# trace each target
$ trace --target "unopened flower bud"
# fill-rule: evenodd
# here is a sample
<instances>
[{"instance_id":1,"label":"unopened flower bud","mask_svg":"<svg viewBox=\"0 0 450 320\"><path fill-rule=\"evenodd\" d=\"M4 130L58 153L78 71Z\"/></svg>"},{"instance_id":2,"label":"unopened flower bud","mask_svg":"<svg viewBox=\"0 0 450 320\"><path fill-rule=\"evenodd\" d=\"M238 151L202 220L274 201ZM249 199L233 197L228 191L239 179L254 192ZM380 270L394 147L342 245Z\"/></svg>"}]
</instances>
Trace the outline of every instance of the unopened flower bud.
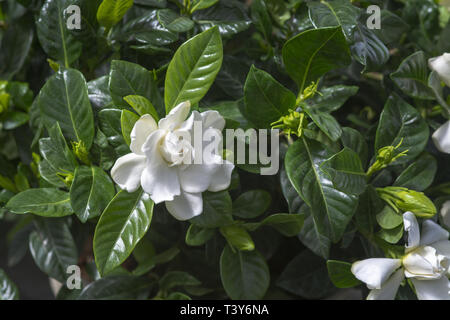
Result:
<instances>
[{"instance_id":1,"label":"unopened flower bud","mask_svg":"<svg viewBox=\"0 0 450 320\"><path fill-rule=\"evenodd\" d=\"M398 211L406 212L408 211L413 212L415 216L422 218L430 218L435 215L437 211L435 206L433 203L424 193L416 191L401 187L386 187L377 189L379 196L394 208Z\"/></svg>"}]
</instances>

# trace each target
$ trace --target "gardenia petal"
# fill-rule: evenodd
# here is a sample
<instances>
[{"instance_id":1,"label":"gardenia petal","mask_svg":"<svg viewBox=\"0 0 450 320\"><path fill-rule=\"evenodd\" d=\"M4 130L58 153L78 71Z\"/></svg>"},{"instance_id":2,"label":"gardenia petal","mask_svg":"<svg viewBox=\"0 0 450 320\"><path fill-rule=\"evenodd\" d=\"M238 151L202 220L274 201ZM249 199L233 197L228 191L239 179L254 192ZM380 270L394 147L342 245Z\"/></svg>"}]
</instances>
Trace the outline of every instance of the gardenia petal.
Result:
<instances>
[{"instance_id":1,"label":"gardenia petal","mask_svg":"<svg viewBox=\"0 0 450 320\"><path fill-rule=\"evenodd\" d=\"M147 114L141 117L135 124L130 135L131 140L130 147L132 152L139 155L143 155L142 147L145 142L150 134L158 128L156 122L151 115Z\"/></svg>"},{"instance_id":2,"label":"gardenia petal","mask_svg":"<svg viewBox=\"0 0 450 320\"><path fill-rule=\"evenodd\" d=\"M208 191L215 192L221 191L227 189L230 185L231 181L231 177L234 166L230 161L224 160L224 162L211 178L211 182L208 188Z\"/></svg>"},{"instance_id":3,"label":"gardenia petal","mask_svg":"<svg viewBox=\"0 0 450 320\"><path fill-rule=\"evenodd\" d=\"M201 193L193 193L181 192L181 194L175 197L173 201L167 201L165 202L168 212L177 219L183 221L188 220L192 218L201 214L203 210L203 201Z\"/></svg>"},{"instance_id":4,"label":"gardenia petal","mask_svg":"<svg viewBox=\"0 0 450 320\"><path fill-rule=\"evenodd\" d=\"M445 227L450 228L450 200L447 200L442 206L440 211L440 215L442 222Z\"/></svg>"},{"instance_id":5,"label":"gardenia petal","mask_svg":"<svg viewBox=\"0 0 450 320\"><path fill-rule=\"evenodd\" d=\"M420 245L423 246L430 245L436 242L449 239L449 232L443 228L433 221L431 220L425 220L422 224L422 229L421 234Z\"/></svg>"},{"instance_id":6,"label":"gardenia petal","mask_svg":"<svg viewBox=\"0 0 450 320\"><path fill-rule=\"evenodd\" d=\"M432 138L435 145L438 150L444 153L446 153L450 154L450 120L449 120L440 127L433 133Z\"/></svg>"},{"instance_id":7,"label":"gardenia petal","mask_svg":"<svg viewBox=\"0 0 450 320\"><path fill-rule=\"evenodd\" d=\"M201 113L203 129L213 128L218 130L222 132L225 126L225 119L221 116L219 112L214 110L209 110Z\"/></svg>"},{"instance_id":8,"label":"gardenia petal","mask_svg":"<svg viewBox=\"0 0 450 320\"><path fill-rule=\"evenodd\" d=\"M449 281L447 277L444 276L439 279L433 280L423 280L411 279L416 291L417 296L419 300L450 300L450 296L449 291L450 290Z\"/></svg>"},{"instance_id":9,"label":"gardenia petal","mask_svg":"<svg viewBox=\"0 0 450 320\"><path fill-rule=\"evenodd\" d=\"M129 192L134 192L139 188L141 180L141 176L144 169L145 168L146 158L145 156L138 155L131 153L117 159L111 171L111 175L114 182L120 186L120 188Z\"/></svg>"},{"instance_id":10,"label":"gardenia petal","mask_svg":"<svg viewBox=\"0 0 450 320\"><path fill-rule=\"evenodd\" d=\"M439 254L435 248L428 246L424 246L426 247L421 247L408 254L402 259L406 277L410 278L427 279L433 279L440 278L447 269L446 260L447 260L445 256Z\"/></svg>"},{"instance_id":11,"label":"gardenia petal","mask_svg":"<svg viewBox=\"0 0 450 320\"><path fill-rule=\"evenodd\" d=\"M393 272L401 266L401 259L376 258L372 258L353 263L351 270L355 277L366 284L369 289L381 289L382 284L388 279Z\"/></svg>"},{"instance_id":12,"label":"gardenia petal","mask_svg":"<svg viewBox=\"0 0 450 320\"><path fill-rule=\"evenodd\" d=\"M394 300L399 287L404 278L404 273L403 269L399 269L382 285L380 289L372 289L367 297L367 300Z\"/></svg>"},{"instance_id":13,"label":"gardenia petal","mask_svg":"<svg viewBox=\"0 0 450 320\"><path fill-rule=\"evenodd\" d=\"M210 185L215 174L220 168L221 164L216 163L214 164L202 164L197 165L195 164L180 168L178 172L181 186L184 191L194 193L203 192L207 190Z\"/></svg>"},{"instance_id":14,"label":"gardenia petal","mask_svg":"<svg viewBox=\"0 0 450 320\"><path fill-rule=\"evenodd\" d=\"M407 212L403 214L404 228L408 235L408 239L406 247L406 252L408 252L419 246L420 240L420 233L419 226L417 220L415 216L412 212Z\"/></svg>"},{"instance_id":15,"label":"gardenia petal","mask_svg":"<svg viewBox=\"0 0 450 320\"><path fill-rule=\"evenodd\" d=\"M180 195L180 185L177 173L177 169L174 167L169 167L167 163L163 158L158 149L161 139L164 137L165 131L161 130L156 130L149 136L142 149L147 157L147 160L145 168L142 174L141 184L145 192L149 194L152 200L156 203L173 200L175 196Z\"/></svg>"},{"instance_id":16,"label":"gardenia petal","mask_svg":"<svg viewBox=\"0 0 450 320\"><path fill-rule=\"evenodd\" d=\"M432 70L436 71L442 81L448 86L450 86L450 54L448 53L444 53L443 55L436 57L432 58L428 60L429 66Z\"/></svg>"},{"instance_id":17,"label":"gardenia petal","mask_svg":"<svg viewBox=\"0 0 450 320\"><path fill-rule=\"evenodd\" d=\"M448 240L444 240L434 243L433 243L432 247L436 249L439 254L445 256L447 259L447 261L450 261L450 241ZM449 275L450 270L447 270L447 275Z\"/></svg>"},{"instance_id":18,"label":"gardenia petal","mask_svg":"<svg viewBox=\"0 0 450 320\"><path fill-rule=\"evenodd\" d=\"M171 131L172 131L179 127L186 119L188 115L190 110L190 106L191 106L189 101L188 101L186 102L181 103L172 109L166 117L160 120L158 125L160 130L161 129Z\"/></svg>"}]
</instances>

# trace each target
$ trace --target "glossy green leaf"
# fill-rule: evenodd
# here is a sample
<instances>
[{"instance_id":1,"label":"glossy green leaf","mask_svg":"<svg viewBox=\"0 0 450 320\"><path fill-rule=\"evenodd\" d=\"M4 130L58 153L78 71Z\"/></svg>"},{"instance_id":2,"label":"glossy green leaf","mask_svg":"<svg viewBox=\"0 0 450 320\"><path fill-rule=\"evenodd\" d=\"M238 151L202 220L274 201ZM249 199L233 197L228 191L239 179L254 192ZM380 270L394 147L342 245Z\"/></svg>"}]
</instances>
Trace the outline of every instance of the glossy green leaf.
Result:
<instances>
[{"instance_id":1,"label":"glossy green leaf","mask_svg":"<svg viewBox=\"0 0 450 320\"><path fill-rule=\"evenodd\" d=\"M240 251L234 252L228 245L224 249L220 258L220 273L223 286L229 297L235 300L257 300L263 298L270 284L270 275L268 267L265 260L258 251Z\"/></svg>"},{"instance_id":2,"label":"glossy green leaf","mask_svg":"<svg viewBox=\"0 0 450 320\"><path fill-rule=\"evenodd\" d=\"M4 79L9 80L21 69L29 53L34 37L34 31L31 22L24 20L27 18L23 18L13 22L13 23L8 26L1 42L0 51L0 79Z\"/></svg>"},{"instance_id":3,"label":"glossy green leaf","mask_svg":"<svg viewBox=\"0 0 450 320\"><path fill-rule=\"evenodd\" d=\"M364 169L367 163L368 157L368 146L363 135L358 131L352 128L346 127L342 128L343 132L341 136L341 139L343 146L348 148L352 150L357 153L359 157Z\"/></svg>"},{"instance_id":4,"label":"glossy green leaf","mask_svg":"<svg viewBox=\"0 0 450 320\"><path fill-rule=\"evenodd\" d=\"M285 198L288 204L290 214L291 213L299 213L300 211L301 205L304 203L302 199L298 194L294 187L290 181L287 175L285 168L283 167L280 173L280 182L282 191Z\"/></svg>"},{"instance_id":5,"label":"glossy green leaf","mask_svg":"<svg viewBox=\"0 0 450 320\"><path fill-rule=\"evenodd\" d=\"M75 39L68 29L66 24L68 16L66 15L65 10L74 3L70 0L46 0L44 4L40 10L39 15L36 21L37 32L38 38L42 47L49 57L61 63L67 68L80 57L82 47L80 42Z\"/></svg>"},{"instance_id":6,"label":"glossy green leaf","mask_svg":"<svg viewBox=\"0 0 450 320\"><path fill-rule=\"evenodd\" d=\"M115 194L115 188L113 183L107 174L100 168L93 166L91 167L81 166L76 169L70 191L70 201L74 212L83 223L92 218L99 216Z\"/></svg>"},{"instance_id":7,"label":"glossy green leaf","mask_svg":"<svg viewBox=\"0 0 450 320\"><path fill-rule=\"evenodd\" d=\"M13 213L19 214L32 213L36 215L47 217L61 217L70 215L74 212L71 207L69 193L55 188L33 188L22 192L16 195L8 201L6 208Z\"/></svg>"},{"instance_id":8,"label":"glossy green leaf","mask_svg":"<svg viewBox=\"0 0 450 320\"><path fill-rule=\"evenodd\" d=\"M136 95L125 96L124 99L139 115L141 115L150 114L157 122L159 119L158 113L153 105L149 100L142 96Z\"/></svg>"},{"instance_id":9,"label":"glossy green leaf","mask_svg":"<svg viewBox=\"0 0 450 320\"><path fill-rule=\"evenodd\" d=\"M262 214L267 210L270 205L271 201L271 196L267 191L261 190L251 190L240 195L233 203L233 215L242 218L249 219L254 218Z\"/></svg>"},{"instance_id":10,"label":"glossy green leaf","mask_svg":"<svg viewBox=\"0 0 450 320\"><path fill-rule=\"evenodd\" d=\"M309 15L316 28L331 27L341 26L347 39L351 40L353 37L353 33L356 27L358 19L361 14L362 10L354 5L348 0L336 0L332 1L308 2Z\"/></svg>"},{"instance_id":11,"label":"glossy green leaf","mask_svg":"<svg viewBox=\"0 0 450 320\"><path fill-rule=\"evenodd\" d=\"M385 203L381 200L376 191L375 188L369 185L364 193L360 197L358 206L355 215L355 219L354 219L357 230L363 234L372 235L376 226L376 215L385 207Z\"/></svg>"},{"instance_id":12,"label":"glossy green leaf","mask_svg":"<svg viewBox=\"0 0 450 320\"><path fill-rule=\"evenodd\" d=\"M215 5L203 10L194 12L192 18L200 28L200 29L204 31L216 26L221 36L225 38L229 38L248 29L251 24L251 22L246 13L247 9L243 3L235 0L230 0L226 1L220 1Z\"/></svg>"},{"instance_id":13,"label":"glossy green leaf","mask_svg":"<svg viewBox=\"0 0 450 320\"><path fill-rule=\"evenodd\" d=\"M364 192L367 184L366 175L362 166L361 161L357 153L348 148L344 148L344 149L323 163L321 169L328 175L336 189L343 191L349 194L359 195Z\"/></svg>"},{"instance_id":14,"label":"glossy green leaf","mask_svg":"<svg viewBox=\"0 0 450 320\"><path fill-rule=\"evenodd\" d=\"M139 120L139 116L132 112L127 110L122 110L121 115L121 123L122 135L125 141L129 146L131 142L131 138L130 135L136 122Z\"/></svg>"},{"instance_id":15,"label":"glossy green leaf","mask_svg":"<svg viewBox=\"0 0 450 320\"><path fill-rule=\"evenodd\" d=\"M310 98L305 101L308 106L312 109L317 109L322 112L330 113L335 111L342 107L347 100L358 92L359 88L356 86L335 85L333 86L319 89L319 93L315 94L312 98Z\"/></svg>"},{"instance_id":16,"label":"glossy green leaf","mask_svg":"<svg viewBox=\"0 0 450 320\"><path fill-rule=\"evenodd\" d=\"M192 223L187 231L185 240L186 244L190 245L191 246L200 246L204 244L209 240L210 240L215 233L215 229L203 228L197 226L193 224Z\"/></svg>"},{"instance_id":17,"label":"glossy green leaf","mask_svg":"<svg viewBox=\"0 0 450 320\"><path fill-rule=\"evenodd\" d=\"M391 74L391 77L401 90L412 97L422 99L435 99L434 94L428 84L428 66L423 51L419 51L404 59L396 71Z\"/></svg>"},{"instance_id":18,"label":"glossy green leaf","mask_svg":"<svg viewBox=\"0 0 450 320\"><path fill-rule=\"evenodd\" d=\"M336 287L341 288L349 288L357 286L362 283L358 279L357 280L351 271L352 264L346 262L334 260L328 260L327 262L328 274L331 280Z\"/></svg>"},{"instance_id":19,"label":"glossy green leaf","mask_svg":"<svg viewBox=\"0 0 450 320\"><path fill-rule=\"evenodd\" d=\"M342 134L342 129L340 125L334 117L328 113L323 112L313 106L311 107L308 105L301 106L307 114L308 114L317 126L333 141L337 141Z\"/></svg>"},{"instance_id":20,"label":"glossy green leaf","mask_svg":"<svg viewBox=\"0 0 450 320\"><path fill-rule=\"evenodd\" d=\"M377 233L378 237L391 244L396 244L402 239L404 231L404 229L403 225L401 225L397 227L392 229L383 229L381 230Z\"/></svg>"},{"instance_id":21,"label":"glossy green leaf","mask_svg":"<svg viewBox=\"0 0 450 320\"><path fill-rule=\"evenodd\" d=\"M308 248L317 255L327 260L330 254L331 241L330 237L321 230L316 227L313 215L311 214L311 210L305 203L301 208L300 212L304 217L303 227L300 231L299 236L300 241Z\"/></svg>"},{"instance_id":22,"label":"glossy green leaf","mask_svg":"<svg viewBox=\"0 0 450 320\"><path fill-rule=\"evenodd\" d=\"M375 151L385 146L397 146L403 138L401 146L395 151L399 153L408 149L407 155L396 160L395 164L404 163L418 156L423 150L428 142L429 134L429 129L426 123L417 110L395 94L389 97L382 112L377 130L375 144Z\"/></svg>"},{"instance_id":23,"label":"glossy green leaf","mask_svg":"<svg viewBox=\"0 0 450 320\"><path fill-rule=\"evenodd\" d=\"M29 241L30 251L33 258L39 269L51 277L59 281L64 283L71 274L66 272L68 267L72 265L77 265L78 259L78 255L76 246L67 224L62 219L47 219L43 220L39 220L37 224L37 230L31 233Z\"/></svg>"},{"instance_id":24,"label":"glossy green leaf","mask_svg":"<svg viewBox=\"0 0 450 320\"><path fill-rule=\"evenodd\" d=\"M40 152L42 156L54 170L56 172L62 173L73 172L78 165L75 157L72 152L67 145L63 135L60 127L58 123L57 123L48 130L49 138L43 138L39 140L39 146Z\"/></svg>"},{"instance_id":25,"label":"glossy green leaf","mask_svg":"<svg viewBox=\"0 0 450 320\"><path fill-rule=\"evenodd\" d=\"M273 228L283 235L287 237L291 237L295 236L299 234L303 226L304 220L304 216L300 214L274 214L269 216L259 223L248 223L244 225L247 228L252 231L255 230L261 226L269 226Z\"/></svg>"},{"instance_id":26,"label":"glossy green leaf","mask_svg":"<svg viewBox=\"0 0 450 320\"><path fill-rule=\"evenodd\" d=\"M323 28L305 31L287 41L284 46L282 51L283 59L287 72L290 76L298 85L301 93L312 81L316 81L324 74L331 70L344 67L350 63L350 52L343 33L341 27L333 27L329 28Z\"/></svg>"},{"instance_id":27,"label":"glossy green leaf","mask_svg":"<svg viewBox=\"0 0 450 320\"><path fill-rule=\"evenodd\" d=\"M121 128L121 110L117 109L105 109L99 112L99 121L101 131L103 132L109 145L112 146L117 154L116 158L120 156L124 155L130 152L130 150L123 136Z\"/></svg>"},{"instance_id":28,"label":"glossy green leaf","mask_svg":"<svg viewBox=\"0 0 450 320\"><path fill-rule=\"evenodd\" d=\"M389 57L389 53L388 49L382 41L378 38L374 32L361 23L358 23L354 32L354 36L353 43L351 46L352 55L358 62L364 66L363 71L373 71L378 69L388 61Z\"/></svg>"},{"instance_id":29,"label":"glossy green leaf","mask_svg":"<svg viewBox=\"0 0 450 320\"><path fill-rule=\"evenodd\" d=\"M82 73L74 69L61 70L50 78L42 88L39 97L38 104L42 114L44 122L48 128L52 127L58 121L62 131L65 136L73 141L83 142L88 150L93 142L94 134L94 121L93 114L88 95L87 85Z\"/></svg>"},{"instance_id":30,"label":"glossy green leaf","mask_svg":"<svg viewBox=\"0 0 450 320\"><path fill-rule=\"evenodd\" d=\"M272 31L272 24L268 10L264 0L254 0L251 5L251 14L253 22L260 32L262 32L266 39L271 39Z\"/></svg>"},{"instance_id":31,"label":"glossy green leaf","mask_svg":"<svg viewBox=\"0 0 450 320\"><path fill-rule=\"evenodd\" d=\"M437 162L435 158L431 155L427 153L424 153L414 162L410 165L398 176L393 185L415 190L419 191L423 191L431 185L435 177L437 170Z\"/></svg>"},{"instance_id":32,"label":"glossy green leaf","mask_svg":"<svg viewBox=\"0 0 450 320\"><path fill-rule=\"evenodd\" d=\"M190 30L194 27L194 22L189 18L185 16L179 16L175 11L168 9L161 9L163 10L158 10L157 15L158 19L164 27L173 32L186 32Z\"/></svg>"},{"instance_id":33,"label":"glossy green leaf","mask_svg":"<svg viewBox=\"0 0 450 320\"><path fill-rule=\"evenodd\" d=\"M3 121L3 129L6 130L12 130L17 128L27 123L29 119L29 117L27 113L21 112L13 111L15 112L9 112L6 116Z\"/></svg>"},{"instance_id":34,"label":"glossy green leaf","mask_svg":"<svg viewBox=\"0 0 450 320\"><path fill-rule=\"evenodd\" d=\"M340 191L333 186L333 183L321 169L321 164L332 156L325 147L316 141L302 138L289 147L285 160L286 171L289 179L299 194L307 204L311 207L315 225L319 234L324 234L328 236L335 242L339 241L352 217L357 205L357 197Z\"/></svg>"},{"instance_id":35,"label":"glossy green leaf","mask_svg":"<svg viewBox=\"0 0 450 320\"><path fill-rule=\"evenodd\" d=\"M202 10L210 7L216 4L220 0L192 0L191 4L191 8L190 12L192 13L198 10Z\"/></svg>"},{"instance_id":36,"label":"glossy green leaf","mask_svg":"<svg viewBox=\"0 0 450 320\"><path fill-rule=\"evenodd\" d=\"M106 28L109 29L121 21L126 12L131 8L133 4L133 0L104 0L99 7L97 13L97 19L100 24Z\"/></svg>"},{"instance_id":37,"label":"glossy green leaf","mask_svg":"<svg viewBox=\"0 0 450 320\"><path fill-rule=\"evenodd\" d=\"M116 106L123 108L128 107L128 104L124 101L124 97L131 95L139 95L144 97L156 104L155 100L157 88L152 73L143 67L137 64L125 61L117 60L113 60L111 63L110 78L109 87L112 99Z\"/></svg>"},{"instance_id":38,"label":"glossy green leaf","mask_svg":"<svg viewBox=\"0 0 450 320\"><path fill-rule=\"evenodd\" d=\"M4 270L0 269L0 300L18 300L19 298L19 292L17 287L6 274Z\"/></svg>"},{"instance_id":39,"label":"glossy green leaf","mask_svg":"<svg viewBox=\"0 0 450 320\"><path fill-rule=\"evenodd\" d=\"M237 224L232 225L221 227L220 230L221 234L222 234L232 248L242 251L252 251L256 248L252 238L245 228Z\"/></svg>"},{"instance_id":40,"label":"glossy green leaf","mask_svg":"<svg viewBox=\"0 0 450 320\"><path fill-rule=\"evenodd\" d=\"M387 205L376 215L376 219L379 225L384 229L390 230L396 228L401 225L403 225L403 216L395 211L391 206Z\"/></svg>"},{"instance_id":41,"label":"glossy green leaf","mask_svg":"<svg viewBox=\"0 0 450 320\"><path fill-rule=\"evenodd\" d=\"M154 280L148 278L126 275L117 275L102 278L91 283L85 287L79 296L77 300L125 300L146 299L149 293L150 288L154 285Z\"/></svg>"},{"instance_id":42,"label":"glossy green leaf","mask_svg":"<svg viewBox=\"0 0 450 320\"><path fill-rule=\"evenodd\" d=\"M289 109L294 109L296 100L295 95L274 79L271 75L264 71L252 66L248 74L244 89L245 106L245 110L249 120L254 123L260 128L270 128L272 123L276 121L281 117L289 113Z\"/></svg>"},{"instance_id":43,"label":"glossy green leaf","mask_svg":"<svg viewBox=\"0 0 450 320\"><path fill-rule=\"evenodd\" d=\"M104 211L96 227L94 238L94 252L96 264L100 274L104 275L116 268L129 256L138 242L145 234L149 228L153 213L153 208L154 204L149 195L140 190L130 193L122 190L115 196Z\"/></svg>"},{"instance_id":44,"label":"glossy green leaf","mask_svg":"<svg viewBox=\"0 0 450 320\"><path fill-rule=\"evenodd\" d=\"M190 101L193 106L200 101L207 92L212 84L221 66L223 57L222 46L222 42L217 28L212 28L192 38L179 47L171 61L168 68L165 81L165 101L167 114L173 107L183 102Z\"/></svg>"},{"instance_id":45,"label":"glossy green leaf","mask_svg":"<svg viewBox=\"0 0 450 320\"><path fill-rule=\"evenodd\" d=\"M231 224L233 220L231 215L232 211L232 201L230 196L227 191L222 191L220 192L209 192L203 193L203 212L201 215L194 218L190 220L191 223L199 227L206 228L216 228L222 226Z\"/></svg>"},{"instance_id":46,"label":"glossy green leaf","mask_svg":"<svg viewBox=\"0 0 450 320\"><path fill-rule=\"evenodd\" d=\"M182 287L187 286L196 286L201 285L201 282L197 279L191 275L185 272L177 271L171 271L167 273L159 280L159 285L161 289L167 291L174 288L182 286Z\"/></svg>"}]
</instances>

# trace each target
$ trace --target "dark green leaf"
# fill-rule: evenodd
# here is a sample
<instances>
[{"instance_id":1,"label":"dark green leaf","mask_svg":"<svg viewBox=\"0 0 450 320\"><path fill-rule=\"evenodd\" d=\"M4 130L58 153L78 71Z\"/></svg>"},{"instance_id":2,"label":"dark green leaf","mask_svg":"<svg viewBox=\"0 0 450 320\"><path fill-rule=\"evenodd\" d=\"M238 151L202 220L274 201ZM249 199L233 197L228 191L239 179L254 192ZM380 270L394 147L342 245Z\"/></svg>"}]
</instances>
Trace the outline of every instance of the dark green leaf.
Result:
<instances>
[{"instance_id":1,"label":"dark green leaf","mask_svg":"<svg viewBox=\"0 0 450 320\"><path fill-rule=\"evenodd\" d=\"M148 295L150 287L154 284L153 280L148 278L125 275L118 275L116 276L111 276L100 279L91 283L85 287L78 298L78 300L125 300L146 299Z\"/></svg>"},{"instance_id":2,"label":"dark green leaf","mask_svg":"<svg viewBox=\"0 0 450 320\"><path fill-rule=\"evenodd\" d=\"M46 0L40 11L39 15L36 21L37 34L42 47L49 57L62 63L67 68L75 61L78 59L81 53L81 43L77 41L67 28L65 10L74 2L70 0ZM69 90L72 91L72 86L71 84Z\"/></svg>"},{"instance_id":3,"label":"dark green leaf","mask_svg":"<svg viewBox=\"0 0 450 320\"><path fill-rule=\"evenodd\" d=\"M318 233L327 235L335 242L339 241L352 217L357 205L357 197L338 190L334 187L332 182L320 168L321 164L331 156L324 146L316 141L302 138L289 147L285 160L286 172L291 182L299 194L307 204L311 207L314 220Z\"/></svg>"},{"instance_id":4,"label":"dark green leaf","mask_svg":"<svg viewBox=\"0 0 450 320\"><path fill-rule=\"evenodd\" d=\"M408 149L407 155L396 160L396 164L408 162L418 156L423 150L428 142L429 134L429 129L426 123L417 110L403 100L398 96L394 94L389 97L382 112L377 130L375 144L375 151L386 146L397 146L403 138L401 146L395 151L399 153Z\"/></svg>"},{"instance_id":5,"label":"dark green leaf","mask_svg":"<svg viewBox=\"0 0 450 320\"><path fill-rule=\"evenodd\" d=\"M178 104L189 100L192 106L200 101L206 93L213 82L220 68L223 59L222 42L217 28L212 28L192 38L179 47L168 67L165 83L165 101L167 113Z\"/></svg>"},{"instance_id":6,"label":"dark green leaf","mask_svg":"<svg viewBox=\"0 0 450 320\"><path fill-rule=\"evenodd\" d=\"M67 267L78 264L78 258L77 249L74 240L66 223L60 219L47 219L43 220L39 220L37 224L37 230L30 234L30 238L29 242L31 254L35 262L40 269L49 276L59 281L64 283L70 275L67 271Z\"/></svg>"},{"instance_id":7,"label":"dark green leaf","mask_svg":"<svg viewBox=\"0 0 450 320\"><path fill-rule=\"evenodd\" d=\"M150 225L152 217L154 204L149 195L140 190L130 193L122 190L115 196L104 211L96 227L94 238L94 252L96 264L100 273L104 275L116 268L129 256L138 242L146 233Z\"/></svg>"},{"instance_id":8,"label":"dark green leaf","mask_svg":"<svg viewBox=\"0 0 450 320\"><path fill-rule=\"evenodd\" d=\"M15 300L19 299L19 294L17 286L11 281L4 271L4 270L0 269L0 300Z\"/></svg>"},{"instance_id":9,"label":"dark green leaf","mask_svg":"<svg viewBox=\"0 0 450 320\"><path fill-rule=\"evenodd\" d=\"M201 215L190 220L191 223L199 227L206 228L216 228L221 226L228 225L232 223L232 201L230 196L227 191L223 191L219 192L209 192L203 193L203 212Z\"/></svg>"},{"instance_id":10,"label":"dark green leaf","mask_svg":"<svg viewBox=\"0 0 450 320\"><path fill-rule=\"evenodd\" d=\"M106 173L100 168L94 166L90 167L82 166L76 169L70 191L70 199L73 210L78 217L83 223L92 218L99 216L114 196L115 192L114 184Z\"/></svg>"},{"instance_id":11,"label":"dark green leaf","mask_svg":"<svg viewBox=\"0 0 450 320\"><path fill-rule=\"evenodd\" d=\"M281 117L287 114L289 110L294 108L296 100L295 95L274 79L271 75L264 71L252 66L247 77L244 88L245 106L245 110L249 120L256 124L260 128L270 128L272 123L276 121Z\"/></svg>"},{"instance_id":12,"label":"dark green leaf","mask_svg":"<svg viewBox=\"0 0 450 320\"><path fill-rule=\"evenodd\" d=\"M435 99L434 93L428 85L428 68L424 53L421 50L404 59L397 70L390 76L403 92L415 98L426 99Z\"/></svg>"},{"instance_id":13,"label":"dark green leaf","mask_svg":"<svg viewBox=\"0 0 450 320\"><path fill-rule=\"evenodd\" d=\"M88 150L93 142L94 134L94 123L93 114L88 95L87 85L82 73L74 69L61 70L50 78L41 90L39 97L38 104L42 114L44 122L48 128L52 127L58 121L64 135L68 138L74 141L83 142Z\"/></svg>"},{"instance_id":14,"label":"dark green leaf","mask_svg":"<svg viewBox=\"0 0 450 320\"><path fill-rule=\"evenodd\" d=\"M317 81L320 77L329 71L338 68L344 67L350 63L350 53L343 33L341 27L332 27L330 28L323 28L306 31L294 37L287 41L282 50L283 58L287 72L291 77L299 86L300 92L313 81Z\"/></svg>"},{"instance_id":15,"label":"dark green leaf","mask_svg":"<svg viewBox=\"0 0 450 320\"><path fill-rule=\"evenodd\" d=\"M327 262L328 274L331 280L336 287L341 288L349 288L354 287L362 283L357 279L355 277L351 271L351 264L346 262L333 260L328 260Z\"/></svg>"},{"instance_id":16,"label":"dark green leaf","mask_svg":"<svg viewBox=\"0 0 450 320\"><path fill-rule=\"evenodd\" d=\"M263 298L269 286L270 280L270 275L268 267L263 257L256 251L238 251L234 253L230 247L226 246L223 251L220 260L220 271L222 283L225 290L230 298L236 300L255 300Z\"/></svg>"},{"instance_id":17,"label":"dark green leaf","mask_svg":"<svg viewBox=\"0 0 450 320\"><path fill-rule=\"evenodd\" d=\"M132 112L127 110L122 110L121 115L121 123L122 135L125 141L129 146L131 142L131 138L130 135L136 122L139 120L139 116Z\"/></svg>"},{"instance_id":18,"label":"dark green leaf","mask_svg":"<svg viewBox=\"0 0 450 320\"><path fill-rule=\"evenodd\" d=\"M233 215L242 218L249 219L254 218L262 214L267 210L270 205L271 201L271 196L267 191L261 190L251 190L240 195L233 203Z\"/></svg>"},{"instance_id":19,"label":"dark green leaf","mask_svg":"<svg viewBox=\"0 0 450 320\"><path fill-rule=\"evenodd\" d=\"M69 193L55 188L34 188L21 192L10 199L6 206L7 209L12 212L18 214L32 213L36 215L47 217L61 217L69 215L73 213L70 203Z\"/></svg>"}]
</instances>

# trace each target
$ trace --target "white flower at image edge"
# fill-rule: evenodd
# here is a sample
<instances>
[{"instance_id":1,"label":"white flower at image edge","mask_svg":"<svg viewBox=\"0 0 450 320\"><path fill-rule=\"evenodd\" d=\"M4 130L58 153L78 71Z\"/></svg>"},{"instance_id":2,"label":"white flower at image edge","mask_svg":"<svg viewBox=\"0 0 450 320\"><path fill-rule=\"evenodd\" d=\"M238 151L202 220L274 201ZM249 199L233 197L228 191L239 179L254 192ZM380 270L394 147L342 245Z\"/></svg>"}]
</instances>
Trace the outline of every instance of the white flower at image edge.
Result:
<instances>
[{"instance_id":1,"label":"white flower at image edge","mask_svg":"<svg viewBox=\"0 0 450 320\"><path fill-rule=\"evenodd\" d=\"M436 130L432 136L433 141L435 145L438 150L444 153L450 154L450 120L449 120Z\"/></svg>"},{"instance_id":2,"label":"white flower at image edge","mask_svg":"<svg viewBox=\"0 0 450 320\"><path fill-rule=\"evenodd\" d=\"M351 270L355 277L366 284L371 290L367 298L369 300L390 300L394 299L401 283L405 277L410 279L414 286L417 296L419 300L450 300L450 284L448 276L450 253L450 248L449 233L433 221L429 220L424 221L422 225L422 232L420 235L419 226L417 220L413 213L407 211L403 216L405 230L408 234L408 241L405 250L405 254L402 259L374 258L355 262L352 266Z\"/></svg>"},{"instance_id":3,"label":"white flower at image edge","mask_svg":"<svg viewBox=\"0 0 450 320\"><path fill-rule=\"evenodd\" d=\"M141 186L156 204L164 202L168 211L178 220L187 220L201 214L203 210L202 192L208 191L217 192L230 187L231 175L234 165L218 156L211 161L200 164L194 160L199 155L194 152L193 141L194 121L201 121L203 130L216 130L220 138L225 125L225 119L216 111L208 111L201 113L193 111L190 117L186 120L190 110L190 102L184 102L172 109L168 115L157 123L150 114L144 115L136 122L130 135L131 139L130 148L132 152L118 159L111 170L111 175L114 181L123 189L129 192L134 192ZM179 139L188 133L192 139ZM192 157L192 161L183 161L188 157Z\"/></svg>"},{"instance_id":4,"label":"white flower at image edge","mask_svg":"<svg viewBox=\"0 0 450 320\"><path fill-rule=\"evenodd\" d=\"M442 81L448 86L450 86L450 53L444 53L443 55L429 59L428 62L430 69L431 69L436 72Z\"/></svg>"}]
</instances>

